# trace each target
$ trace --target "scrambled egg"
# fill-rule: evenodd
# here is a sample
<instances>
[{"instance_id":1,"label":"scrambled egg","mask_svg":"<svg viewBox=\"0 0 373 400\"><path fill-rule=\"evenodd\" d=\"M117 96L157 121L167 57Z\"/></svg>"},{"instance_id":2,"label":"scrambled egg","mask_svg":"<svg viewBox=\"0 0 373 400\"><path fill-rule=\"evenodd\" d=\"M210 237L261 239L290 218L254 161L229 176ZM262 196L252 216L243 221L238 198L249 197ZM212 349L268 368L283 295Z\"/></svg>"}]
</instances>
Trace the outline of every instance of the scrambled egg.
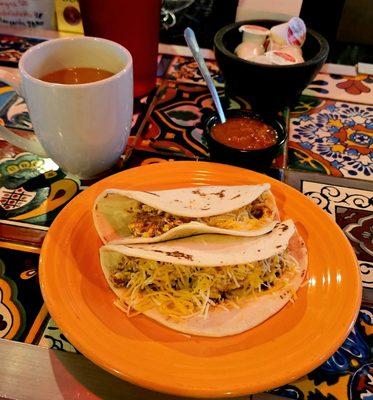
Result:
<instances>
[{"instance_id":1,"label":"scrambled egg","mask_svg":"<svg viewBox=\"0 0 373 400\"><path fill-rule=\"evenodd\" d=\"M162 211L156 209L144 204L139 203L138 207L132 210L133 216L129 226L132 235L145 238L158 236L177 226L193 221L197 221L212 227L239 230L248 230L259 229L274 220L273 204L271 204L269 193L264 193L252 203L231 212L215 216L200 218L190 218L178 216Z\"/></svg>"},{"instance_id":2,"label":"scrambled egg","mask_svg":"<svg viewBox=\"0 0 373 400\"><path fill-rule=\"evenodd\" d=\"M119 263L112 271L110 278L116 288L127 288L126 303L120 304L126 308L128 315L132 310L139 312L155 308L160 312L168 317L178 320L196 315L207 316L209 308L219 306L226 307L233 306L237 307L241 298L269 290L276 284L282 283L281 277L285 271L294 271L298 262L286 252L265 260L251 263L219 267L206 267L188 266L124 256L123 255Z\"/></svg>"}]
</instances>

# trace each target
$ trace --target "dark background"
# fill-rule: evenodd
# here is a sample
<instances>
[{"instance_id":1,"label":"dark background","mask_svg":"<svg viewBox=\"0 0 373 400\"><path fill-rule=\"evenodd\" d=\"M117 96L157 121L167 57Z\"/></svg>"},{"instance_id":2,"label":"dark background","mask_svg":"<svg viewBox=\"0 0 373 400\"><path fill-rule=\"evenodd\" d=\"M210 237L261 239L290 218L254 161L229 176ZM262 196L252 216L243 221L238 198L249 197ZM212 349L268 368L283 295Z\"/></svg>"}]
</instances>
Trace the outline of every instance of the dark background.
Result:
<instances>
[{"instance_id":1,"label":"dark background","mask_svg":"<svg viewBox=\"0 0 373 400\"><path fill-rule=\"evenodd\" d=\"M308 27L313 29L325 36L329 42L330 48L329 62L354 65L359 62L373 63L373 31L372 27L373 15L373 0L303 0L300 16L305 22ZM164 43L184 45L183 30L189 25L195 31L201 47L213 48L213 37L217 30L227 24L235 21L238 0L163 0L163 16L164 20L161 26L160 40ZM174 14L176 21L175 26L169 27L170 20L165 13L165 9Z\"/></svg>"}]
</instances>

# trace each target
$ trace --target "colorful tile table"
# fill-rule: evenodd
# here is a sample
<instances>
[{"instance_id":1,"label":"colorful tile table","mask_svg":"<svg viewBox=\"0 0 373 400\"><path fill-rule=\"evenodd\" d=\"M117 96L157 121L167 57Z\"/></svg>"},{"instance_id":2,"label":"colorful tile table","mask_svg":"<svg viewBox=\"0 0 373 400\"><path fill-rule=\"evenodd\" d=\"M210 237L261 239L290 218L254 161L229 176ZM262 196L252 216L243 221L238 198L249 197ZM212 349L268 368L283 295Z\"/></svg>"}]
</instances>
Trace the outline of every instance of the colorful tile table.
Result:
<instances>
[{"instance_id":1,"label":"colorful tile table","mask_svg":"<svg viewBox=\"0 0 373 400\"><path fill-rule=\"evenodd\" d=\"M372 355L373 321L373 120L372 76L347 77L319 74L292 109L290 114L288 143L269 174L301 191L327 212L342 229L355 251L359 262L364 290L362 307L357 321L349 337L337 352L325 363L302 379L272 391L273 395L302 400L365 400L373 398L373 359ZM92 182L82 182L62 172L54 162L25 152L0 139L0 338L39 346L71 353L76 351L49 316L42 299L38 283L38 256L44 237L55 217L65 205ZM110 173L140 165L158 162L176 162L180 160L209 160L209 154L201 120L213 110L209 93L192 58L159 55L157 88L146 97L136 100L131 136L122 158ZM0 122L26 138L34 135L25 103L9 86L0 82ZM0 36L0 64L16 66L21 53L40 40ZM232 100L224 96L224 85L215 61L209 61L208 65L226 108L250 108L249 104L241 99Z\"/></svg>"}]
</instances>

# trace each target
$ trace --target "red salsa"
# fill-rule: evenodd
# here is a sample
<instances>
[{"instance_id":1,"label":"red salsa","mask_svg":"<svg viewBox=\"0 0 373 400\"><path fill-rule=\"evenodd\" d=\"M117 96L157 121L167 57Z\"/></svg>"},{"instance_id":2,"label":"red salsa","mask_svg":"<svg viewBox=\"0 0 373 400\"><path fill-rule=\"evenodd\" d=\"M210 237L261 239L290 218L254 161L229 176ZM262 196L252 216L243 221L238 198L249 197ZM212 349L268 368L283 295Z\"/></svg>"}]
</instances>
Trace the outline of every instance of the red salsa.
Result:
<instances>
[{"instance_id":1,"label":"red salsa","mask_svg":"<svg viewBox=\"0 0 373 400\"><path fill-rule=\"evenodd\" d=\"M227 119L226 123L214 125L211 129L211 134L214 139L223 144L230 147L243 150L250 150L267 148L277 143L277 134L275 129L269 125L257 119L241 117Z\"/></svg>"}]
</instances>

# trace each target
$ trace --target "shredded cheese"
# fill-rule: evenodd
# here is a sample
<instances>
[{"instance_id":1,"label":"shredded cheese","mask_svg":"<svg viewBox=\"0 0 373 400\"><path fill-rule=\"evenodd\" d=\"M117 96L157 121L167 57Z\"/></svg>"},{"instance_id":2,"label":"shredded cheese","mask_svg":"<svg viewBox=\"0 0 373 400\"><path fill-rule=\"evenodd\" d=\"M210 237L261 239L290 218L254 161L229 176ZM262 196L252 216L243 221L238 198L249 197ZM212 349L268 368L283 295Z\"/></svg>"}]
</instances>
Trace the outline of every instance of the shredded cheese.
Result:
<instances>
[{"instance_id":1,"label":"shredded cheese","mask_svg":"<svg viewBox=\"0 0 373 400\"><path fill-rule=\"evenodd\" d=\"M270 290L274 285L278 287L286 284L281 277L285 271L294 271L297 266L297 261L285 251L266 260L246 264L242 264L219 267L195 267L122 256L118 265L113 266L110 278L116 288L126 288L125 308L127 315L132 315L131 310L141 312L155 308L160 312L168 317L178 320L196 315L207 318L210 307L222 306L227 307L239 307L240 300L250 295L257 295L264 291Z\"/></svg>"}]
</instances>

